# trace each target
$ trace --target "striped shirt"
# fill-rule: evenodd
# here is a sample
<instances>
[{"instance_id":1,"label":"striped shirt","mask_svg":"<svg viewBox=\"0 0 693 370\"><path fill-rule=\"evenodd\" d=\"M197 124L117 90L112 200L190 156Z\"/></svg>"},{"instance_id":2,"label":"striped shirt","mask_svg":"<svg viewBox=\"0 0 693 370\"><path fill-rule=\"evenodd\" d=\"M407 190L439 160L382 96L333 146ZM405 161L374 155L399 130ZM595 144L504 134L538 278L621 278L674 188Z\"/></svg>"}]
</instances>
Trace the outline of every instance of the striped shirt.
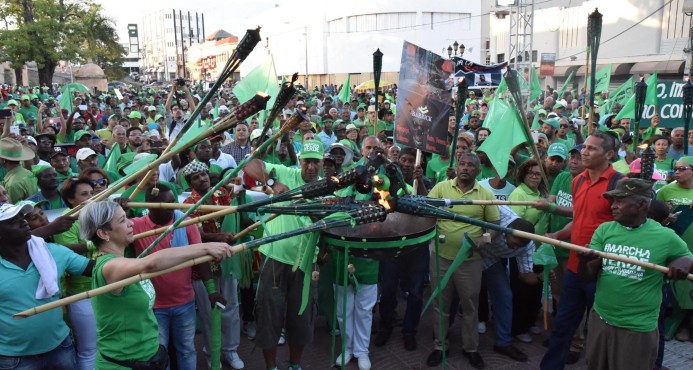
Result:
<instances>
[{"instance_id":1,"label":"striped shirt","mask_svg":"<svg viewBox=\"0 0 693 370\"><path fill-rule=\"evenodd\" d=\"M519 272L524 273L533 271L533 261L532 256L534 252L535 248L534 242L530 240L524 247L514 249L507 246L506 233L499 233L490 243L479 250L483 258L484 269L487 269L502 259L515 257L518 265ZM502 205L498 206L500 214L500 226L504 227L508 227L511 222L518 218L517 214L511 210L509 206Z\"/></svg>"}]
</instances>

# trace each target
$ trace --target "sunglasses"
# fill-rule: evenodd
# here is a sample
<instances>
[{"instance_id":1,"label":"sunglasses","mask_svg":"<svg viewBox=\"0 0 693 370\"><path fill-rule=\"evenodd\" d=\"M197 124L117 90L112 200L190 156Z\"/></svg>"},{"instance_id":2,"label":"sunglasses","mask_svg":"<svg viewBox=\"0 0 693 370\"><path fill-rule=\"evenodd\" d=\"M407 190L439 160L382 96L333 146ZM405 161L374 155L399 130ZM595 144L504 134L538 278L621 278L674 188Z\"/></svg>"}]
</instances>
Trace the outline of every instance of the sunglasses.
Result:
<instances>
[{"instance_id":1,"label":"sunglasses","mask_svg":"<svg viewBox=\"0 0 693 370\"><path fill-rule=\"evenodd\" d=\"M107 182L105 178L100 178L102 179L94 180L90 180L90 182L94 187L98 185L99 186L105 186Z\"/></svg>"},{"instance_id":2,"label":"sunglasses","mask_svg":"<svg viewBox=\"0 0 693 370\"><path fill-rule=\"evenodd\" d=\"M680 166L681 167L676 167L675 166L674 171L680 171L682 172L687 170L692 169L692 167Z\"/></svg>"},{"instance_id":3,"label":"sunglasses","mask_svg":"<svg viewBox=\"0 0 693 370\"><path fill-rule=\"evenodd\" d=\"M560 128L567 128L570 126L568 125L562 124L561 123Z\"/></svg>"}]
</instances>

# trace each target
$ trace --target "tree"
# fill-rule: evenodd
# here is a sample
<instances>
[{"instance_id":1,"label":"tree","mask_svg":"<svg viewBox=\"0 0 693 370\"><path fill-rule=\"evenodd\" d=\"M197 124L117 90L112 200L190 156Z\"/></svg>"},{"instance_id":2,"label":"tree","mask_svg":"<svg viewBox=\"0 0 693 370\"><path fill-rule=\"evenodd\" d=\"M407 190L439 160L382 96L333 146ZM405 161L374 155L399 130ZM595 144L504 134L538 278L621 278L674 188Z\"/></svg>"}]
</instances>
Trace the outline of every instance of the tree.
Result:
<instances>
[{"instance_id":1,"label":"tree","mask_svg":"<svg viewBox=\"0 0 693 370\"><path fill-rule=\"evenodd\" d=\"M0 9L0 16L10 29L0 30L0 57L10 62L13 68L21 68L26 62L33 61L37 63L40 84L51 84L56 65L62 60L83 62L104 54L109 62L123 57L124 50L118 43L118 37L114 30L113 21L102 15L102 7L91 0L4 0L4 4Z\"/></svg>"}]
</instances>

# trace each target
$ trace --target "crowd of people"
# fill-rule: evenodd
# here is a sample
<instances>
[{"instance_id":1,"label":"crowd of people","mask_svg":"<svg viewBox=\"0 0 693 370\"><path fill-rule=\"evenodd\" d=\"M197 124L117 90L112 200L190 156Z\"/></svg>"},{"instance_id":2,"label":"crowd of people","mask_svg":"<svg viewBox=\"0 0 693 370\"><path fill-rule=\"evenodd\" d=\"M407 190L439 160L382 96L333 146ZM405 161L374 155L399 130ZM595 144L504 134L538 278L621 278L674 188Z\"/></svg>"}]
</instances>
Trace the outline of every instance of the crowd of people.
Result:
<instances>
[{"instance_id":1,"label":"crowd of people","mask_svg":"<svg viewBox=\"0 0 693 370\"><path fill-rule=\"evenodd\" d=\"M174 208L130 206L132 202L195 204L264 142L262 117L256 115L195 144L154 169L143 189L137 189L144 175L130 182L133 169L154 161L181 132L205 93L194 85L174 84L164 88L129 87L106 93L80 93L56 86L27 87L3 85L0 91L0 270L0 306L0 368L33 369L195 369L201 354L210 366L220 360L236 370L247 367L237 350L244 336L262 350L266 369L301 369L303 350L313 339L316 314L325 315L330 330L345 341L344 351L336 356L336 367L354 360L360 370L372 369L369 352L387 344L401 320L401 343L410 352L430 333L418 333L427 286L435 290L448 269L452 276L432 305L433 350L424 361L433 368L459 350L476 369L486 368L478 340L492 322L495 329L494 351L522 363L529 358L516 343L531 343L543 331L537 324L543 304L550 305L552 327L541 369L561 369L584 356L590 369L656 369L662 367L665 320L676 309L679 324L672 337L688 342L693 324L692 307L676 304L668 280L682 280L693 271L692 241L685 239L682 212L693 207L693 156L684 155L684 145L693 145L693 131L661 129L658 117L634 139L629 118L615 120L621 106L583 109L584 94L568 89L562 97L553 89L529 113L534 140L514 147L508 159L508 172L501 177L480 145L493 134L484 123L495 96L492 89L472 90L458 115L450 111L446 153L425 155L419 164L416 150L398 145L395 134L397 85L379 91L354 91L342 102L340 91L351 87L329 85L299 90L270 128L276 131L299 108L309 118L243 166L239 175L214 191L204 204L229 207L254 201L253 196L277 195L364 164L376 151L398 166L409 193L456 200L499 200L523 203L504 205L456 205L448 210L478 220L587 247L580 252L536 245L535 241L456 221L437 219L437 241L421 241L396 258L381 261L348 255L322 238L291 237L233 255L230 246L246 240L236 235L257 220L253 211L212 218L174 230L150 249L157 236L153 231L171 225L185 215ZM13 314L147 272L160 271L201 256L212 256L214 260L69 304L64 312L59 308L16 321ZM230 81L211 97L192 125L209 128L240 105ZM263 224L254 237L274 235L313 224L309 216L283 215ZM596 250L669 267L667 274L601 257ZM546 275L532 256L543 247L554 249L558 265ZM221 359L213 359L212 318L214 309L221 309ZM351 186L333 194L360 202L374 199ZM650 179L641 153L644 146L654 150L654 170ZM458 267L455 262L468 236L475 247ZM448 342L448 330L460 320L462 343ZM89 201L110 187L119 188L109 201ZM314 267L299 267L299 261L315 250ZM289 359L277 359L277 346L289 346ZM196 330L202 333L202 354L194 344ZM406 305L401 318L395 308L402 297ZM536 145L540 158L533 157L531 145ZM211 212L196 210L191 219ZM549 276L549 292L541 289Z\"/></svg>"}]
</instances>

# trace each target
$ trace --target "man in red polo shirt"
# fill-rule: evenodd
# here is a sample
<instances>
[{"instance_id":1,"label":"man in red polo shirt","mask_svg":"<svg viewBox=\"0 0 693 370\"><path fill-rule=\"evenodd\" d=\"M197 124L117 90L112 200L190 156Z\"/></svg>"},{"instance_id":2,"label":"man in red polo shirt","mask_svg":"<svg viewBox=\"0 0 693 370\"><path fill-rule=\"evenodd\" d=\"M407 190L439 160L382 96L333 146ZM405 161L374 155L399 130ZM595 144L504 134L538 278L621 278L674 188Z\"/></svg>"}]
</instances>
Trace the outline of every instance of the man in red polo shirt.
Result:
<instances>
[{"instance_id":1,"label":"man in red polo shirt","mask_svg":"<svg viewBox=\"0 0 693 370\"><path fill-rule=\"evenodd\" d=\"M572 229L568 226L563 231L571 230L570 239L574 244L588 246L595 230L602 223L613 220L610 203L601 195L609 190L609 185L614 183L612 178L622 176L615 171L610 163L618 146L614 137L601 131L597 131L588 137L581 152L581 159L586 169L574 178L572 183L573 211ZM572 338L581 321L586 309L593 305L596 283L581 281L577 275L578 256L571 250L562 285L561 298L549 342L549 347L542 360L540 368L544 370L555 370L564 368Z\"/></svg>"}]
</instances>

